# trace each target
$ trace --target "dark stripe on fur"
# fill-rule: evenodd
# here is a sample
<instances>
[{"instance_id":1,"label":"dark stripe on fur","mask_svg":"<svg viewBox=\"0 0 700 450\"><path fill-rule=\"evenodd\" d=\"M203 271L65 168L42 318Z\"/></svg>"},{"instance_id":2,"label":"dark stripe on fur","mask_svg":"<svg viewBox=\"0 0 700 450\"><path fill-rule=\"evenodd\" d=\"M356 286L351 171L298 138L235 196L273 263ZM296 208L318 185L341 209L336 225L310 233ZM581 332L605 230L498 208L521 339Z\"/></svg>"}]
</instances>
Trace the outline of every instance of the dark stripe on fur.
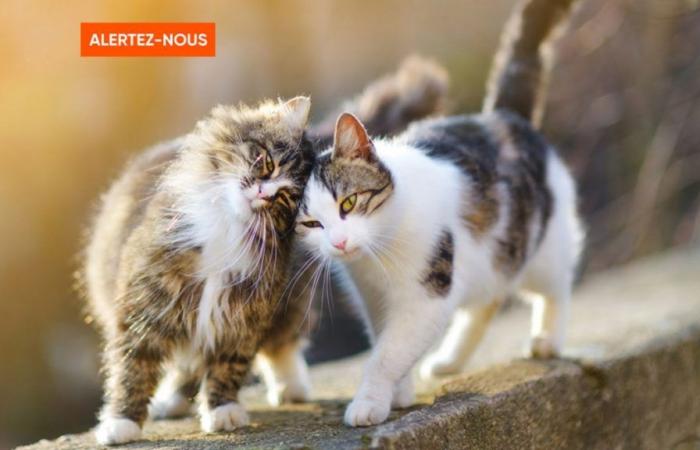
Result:
<instances>
[{"instance_id":1,"label":"dark stripe on fur","mask_svg":"<svg viewBox=\"0 0 700 450\"><path fill-rule=\"evenodd\" d=\"M452 233L446 229L442 231L434 248L432 256L427 265L425 274L421 282L431 296L438 297L446 297L449 293L452 283L454 248L454 241Z\"/></svg>"}]
</instances>

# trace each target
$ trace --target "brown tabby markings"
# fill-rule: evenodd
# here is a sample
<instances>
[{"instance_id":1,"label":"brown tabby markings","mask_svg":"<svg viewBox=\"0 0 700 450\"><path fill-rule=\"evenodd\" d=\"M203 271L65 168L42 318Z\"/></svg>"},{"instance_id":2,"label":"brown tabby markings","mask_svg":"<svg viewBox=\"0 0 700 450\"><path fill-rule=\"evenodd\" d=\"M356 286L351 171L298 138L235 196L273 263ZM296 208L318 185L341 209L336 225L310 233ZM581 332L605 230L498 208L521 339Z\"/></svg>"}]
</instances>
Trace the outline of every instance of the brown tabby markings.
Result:
<instances>
[{"instance_id":1,"label":"brown tabby markings","mask_svg":"<svg viewBox=\"0 0 700 450\"><path fill-rule=\"evenodd\" d=\"M476 192L471 196L471 203L468 207L464 207L464 209L462 217L466 226L477 239L481 237L495 225L498 219L499 213L499 202L495 184L491 184L486 191Z\"/></svg>"},{"instance_id":2,"label":"brown tabby markings","mask_svg":"<svg viewBox=\"0 0 700 450\"><path fill-rule=\"evenodd\" d=\"M197 249L181 252L166 248L155 248L147 260L141 276L129 282L127 290L142 293L130 298L122 296L124 316L119 323L121 336L116 345L108 345L106 354L109 376L115 387L107 391L107 401L114 414L142 423L146 416L146 407L160 376L161 364L178 344L192 339L203 282L190 279L198 267L200 253ZM220 300L230 305L225 315L231 323L216 349L208 355L205 362L207 403L211 408L236 400L238 391L250 368L250 362L260 346L265 346L265 340L279 340L276 334L283 331L287 337L293 337L285 328L294 327L298 322L281 329L272 329L273 322L280 322L276 299L280 298L283 285L279 280L279 265L286 264L285 247L277 249L279 255L276 263L267 251L263 267L269 268L261 277L258 286L252 280L229 288ZM304 308L292 302L287 309ZM296 314L297 320L302 318L302 314Z\"/></svg>"},{"instance_id":3,"label":"brown tabby markings","mask_svg":"<svg viewBox=\"0 0 700 450\"><path fill-rule=\"evenodd\" d=\"M445 228L442 232L434 248L432 256L429 261L426 268L425 274L421 282L431 295L435 297L446 297L449 293L452 283L454 248L454 241L452 233Z\"/></svg>"},{"instance_id":4,"label":"brown tabby markings","mask_svg":"<svg viewBox=\"0 0 700 450\"><path fill-rule=\"evenodd\" d=\"M377 160L369 162L359 158L353 160L341 157L331 158L330 153L318 157L315 169L316 177L326 186L336 200L341 200L347 196L358 192L358 202L354 211L361 214L370 214L380 207L393 192L393 184L391 174L381 162ZM361 179L361 189L357 185Z\"/></svg>"},{"instance_id":5,"label":"brown tabby markings","mask_svg":"<svg viewBox=\"0 0 700 450\"><path fill-rule=\"evenodd\" d=\"M216 337L215 349L202 348L204 367L188 381L190 396L201 375L206 379L205 390L207 403L211 409L236 399L257 350L273 352L287 339L297 339L306 307L305 300L288 298L283 308L278 304L286 282L291 252L291 241L284 236L292 226L296 208L309 172L312 157L310 143L300 135L291 137L288 127L273 120L263 111L217 107L209 117L198 124L191 140L180 140L152 149L136 159L106 195L87 252L86 275L92 310L104 334L106 380L104 413L141 423L146 419L148 403L162 374L163 363L170 359L175 349L191 347L195 334L199 305L206 280L200 275L202 250L198 245L183 243L181 239L192 225L177 209L178 194L159 182L166 177L189 173L206 182L219 176L248 171L251 177L259 176L259 168L254 163L262 144L293 183L265 211L270 217L265 228L253 235L253 250L260 259L261 270L245 281L225 286L219 299L225 325ZM222 274L231 282L237 274ZM184 164L183 157L191 157Z\"/></svg>"}]
</instances>

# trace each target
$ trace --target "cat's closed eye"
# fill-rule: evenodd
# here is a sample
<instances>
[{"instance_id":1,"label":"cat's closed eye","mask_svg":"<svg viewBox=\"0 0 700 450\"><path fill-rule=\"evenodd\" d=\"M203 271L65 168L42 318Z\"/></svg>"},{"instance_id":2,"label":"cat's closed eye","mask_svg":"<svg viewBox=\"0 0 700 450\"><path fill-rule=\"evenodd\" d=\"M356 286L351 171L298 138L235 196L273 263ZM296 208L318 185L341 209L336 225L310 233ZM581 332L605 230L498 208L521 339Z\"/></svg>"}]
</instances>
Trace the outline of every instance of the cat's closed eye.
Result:
<instances>
[{"instance_id":1,"label":"cat's closed eye","mask_svg":"<svg viewBox=\"0 0 700 450\"><path fill-rule=\"evenodd\" d=\"M274 177L275 168L276 168L275 162L268 150L262 149L253 163L253 169L257 171L258 177L265 179L269 178Z\"/></svg>"},{"instance_id":2,"label":"cat's closed eye","mask_svg":"<svg viewBox=\"0 0 700 450\"><path fill-rule=\"evenodd\" d=\"M265 154L265 160L264 162L267 173L271 174L274 172L275 166L274 161L268 151Z\"/></svg>"}]
</instances>

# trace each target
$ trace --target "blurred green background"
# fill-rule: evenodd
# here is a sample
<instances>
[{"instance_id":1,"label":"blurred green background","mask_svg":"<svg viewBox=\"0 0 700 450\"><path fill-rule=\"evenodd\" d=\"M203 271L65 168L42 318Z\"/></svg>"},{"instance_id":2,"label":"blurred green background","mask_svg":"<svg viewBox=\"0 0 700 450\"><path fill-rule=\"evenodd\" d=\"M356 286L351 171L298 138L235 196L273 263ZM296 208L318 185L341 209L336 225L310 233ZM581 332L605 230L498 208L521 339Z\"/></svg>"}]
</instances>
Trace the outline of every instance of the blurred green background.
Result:
<instances>
[{"instance_id":1,"label":"blurred green background","mask_svg":"<svg viewBox=\"0 0 700 450\"><path fill-rule=\"evenodd\" d=\"M450 71L452 111L477 111L483 94L483 86L501 28L514 2L510 0L362 1L289 0L285 1L45 1L3 0L0 4L0 57L0 397L0 449L92 427L100 397L96 333L82 322L81 303L71 287L82 230L96 200L131 154L156 142L185 133L215 104L310 93L317 118L379 75L394 70L404 56L415 53L433 57ZM700 239L700 11L696 0L584 0L561 46L551 85L545 130L564 155L578 177L589 238L583 276L669 247L690 245ZM85 21L212 21L217 23L217 56L213 58L79 58L79 23Z\"/></svg>"}]
</instances>

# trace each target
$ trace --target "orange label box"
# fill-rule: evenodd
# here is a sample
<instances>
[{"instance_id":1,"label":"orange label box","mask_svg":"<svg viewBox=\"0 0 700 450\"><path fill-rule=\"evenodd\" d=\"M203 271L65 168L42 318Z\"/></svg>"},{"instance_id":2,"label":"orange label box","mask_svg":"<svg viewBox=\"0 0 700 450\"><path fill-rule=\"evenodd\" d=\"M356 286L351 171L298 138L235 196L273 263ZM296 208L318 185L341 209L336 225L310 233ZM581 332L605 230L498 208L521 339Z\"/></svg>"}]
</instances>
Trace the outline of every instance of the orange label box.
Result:
<instances>
[{"instance_id":1,"label":"orange label box","mask_svg":"<svg viewBox=\"0 0 700 450\"><path fill-rule=\"evenodd\" d=\"M213 57L216 53L215 23L106 23L82 22L80 28L80 55L86 57Z\"/></svg>"}]
</instances>

